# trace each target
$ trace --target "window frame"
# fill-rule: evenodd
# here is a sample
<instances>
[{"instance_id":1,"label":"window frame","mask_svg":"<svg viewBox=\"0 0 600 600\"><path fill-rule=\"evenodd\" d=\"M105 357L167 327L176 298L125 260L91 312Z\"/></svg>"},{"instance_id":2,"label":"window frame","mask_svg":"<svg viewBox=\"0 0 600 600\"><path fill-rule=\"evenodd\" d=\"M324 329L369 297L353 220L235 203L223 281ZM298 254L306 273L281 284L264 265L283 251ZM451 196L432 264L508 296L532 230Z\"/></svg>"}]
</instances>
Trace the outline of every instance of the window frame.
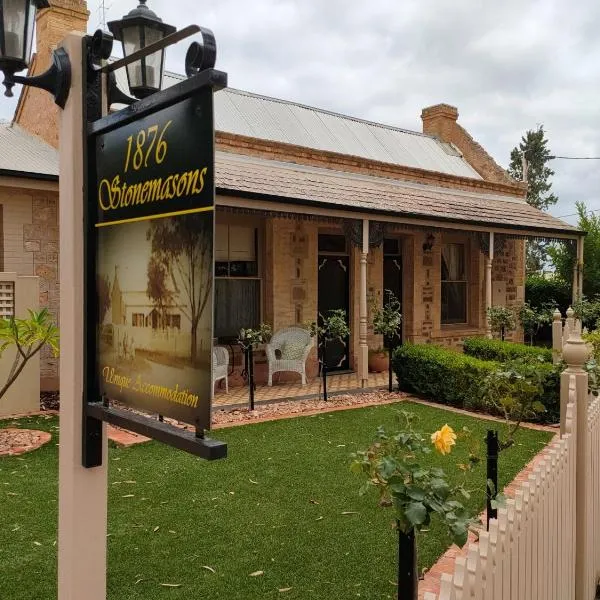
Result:
<instances>
[{"instance_id":1,"label":"window frame","mask_svg":"<svg viewBox=\"0 0 600 600\"><path fill-rule=\"evenodd\" d=\"M254 230L254 242L255 260L250 262L256 262L256 275L247 276L231 275L231 263L240 262L245 261L232 260L228 250L228 261L221 260L217 261L215 256L215 270L216 268L216 263L228 263L227 275L217 275L216 270L214 275L215 285L214 293L216 293L217 280L229 280L258 281L258 296L259 322L262 322L263 314L264 281L262 251L262 226L260 222L256 221L247 222L247 220L227 219L218 223L228 228L228 237L230 227L246 227ZM216 320L216 304L215 307L215 313L213 314L214 326L214 336L218 342L230 340L231 336L218 335L216 329L217 325Z\"/></svg>"},{"instance_id":2,"label":"window frame","mask_svg":"<svg viewBox=\"0 0 600 600\"><path fill-rule=\"evenodd\" d=\"M444 328L461 327L468 326L470 322L470 277L469 250L467 241L449 240L442 242L440 250L440 320L440 326ZM464 287L464 321L458 321L454 320L450 321L444 320L442 313L442 303L444 284L462 284ZM463 250L463 279L442 279L443 275L443 248L446 246L461 246Z\"/></svg>"}]
</instances>

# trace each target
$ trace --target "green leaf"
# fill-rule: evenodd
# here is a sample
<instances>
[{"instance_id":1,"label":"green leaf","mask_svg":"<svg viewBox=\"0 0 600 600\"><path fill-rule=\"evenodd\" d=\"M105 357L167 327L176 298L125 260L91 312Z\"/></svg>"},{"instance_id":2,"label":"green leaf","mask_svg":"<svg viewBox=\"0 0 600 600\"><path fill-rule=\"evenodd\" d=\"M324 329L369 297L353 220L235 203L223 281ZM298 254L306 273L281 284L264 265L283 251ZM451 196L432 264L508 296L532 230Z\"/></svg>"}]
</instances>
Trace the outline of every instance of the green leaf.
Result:
<instances>
[{"instance_id":1,"label":"green leaf","mask_svg":"<svg viewBox=\"0 0 600 600\"><path fill-rule=\"evenodd\" d=\"M427 493L423 489L419 487L414 485L409 485L411 486L406 486L406 494L412 499L417 501L421 501L425 499Z\"/></svg>"},{"instance_id":2,"label":"green leaf","mask_svg":"<svg viewBox=\"0 0 600 600\"><path fill-rule=\"evenodd\" d=\"M424 523L426 519L427 515L427 510L425 506L422 502L410 502L404 511L406 518L413 526L418 526Z\"/></svg>"},{"instance_id":3,"label":"green leaf","mask_svg":"<svg viewBox=\"0 0 600 600\"><path fill-rule=\"evenodd\" d=\"M430 484L432 492L444 500L448 497L450 490L448 483L444 479L438 478L434 478L436 479L431 480Z\"/></svg>"}]
</instances>

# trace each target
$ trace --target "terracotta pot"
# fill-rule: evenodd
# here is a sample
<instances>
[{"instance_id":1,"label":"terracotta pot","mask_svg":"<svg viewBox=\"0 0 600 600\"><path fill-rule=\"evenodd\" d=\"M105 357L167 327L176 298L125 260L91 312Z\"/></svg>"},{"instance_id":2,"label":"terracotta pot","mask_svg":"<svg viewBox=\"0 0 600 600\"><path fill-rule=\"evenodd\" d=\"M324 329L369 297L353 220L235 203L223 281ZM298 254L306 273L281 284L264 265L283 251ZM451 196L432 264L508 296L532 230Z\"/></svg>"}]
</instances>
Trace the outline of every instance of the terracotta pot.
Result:
<instances>
[{"instance_id":1,"label":"terracotta pot","mask_svg":"<svg viewBox=\"0 0 600 600\"><path fill-rule=\"evenodd\" d=\"M379 353L370 353L368 359L368 367L370 372L387 372L389 365L389 357L387 353L381 352Z\"/></svg>"}]
</instances>

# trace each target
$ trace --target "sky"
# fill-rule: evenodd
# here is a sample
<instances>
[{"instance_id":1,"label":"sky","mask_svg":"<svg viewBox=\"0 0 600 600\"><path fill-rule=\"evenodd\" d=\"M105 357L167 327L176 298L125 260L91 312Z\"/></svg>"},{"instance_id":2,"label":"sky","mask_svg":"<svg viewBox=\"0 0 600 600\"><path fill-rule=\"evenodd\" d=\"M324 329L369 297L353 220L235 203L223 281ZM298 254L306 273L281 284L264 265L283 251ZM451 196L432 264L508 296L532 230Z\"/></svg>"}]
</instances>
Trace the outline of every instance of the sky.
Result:
<instances>
[{"instance_id":1,"label":"sky","mask_svg":"<svg viewBox=\"0 0 600 600\"><path fill-rule=\"evenodd\" d=\"M180 28L193 23L212 29L217 39L217 68L228 72L230 86L421 132L421 108L442 102L458 106L460 122L504 168L508 166L510 153L525 131L543 124L553 156L600 156L600 3L596 0L503 0L499 3L480 0L203 0L148 0L148 4L163 20ZM573 214L575 201L582 200L588 208L600 210L600 160L554 160L553 190L560 200L550 211L557 216ZM134 1L104 0L106 21L118 19L136 5ZM167 69L183 73L187 40L167 52ZM103 23L102 0L88 0L91 32ZM11 118L3 101L0 116Z\"/></svg>"}]
</instances>

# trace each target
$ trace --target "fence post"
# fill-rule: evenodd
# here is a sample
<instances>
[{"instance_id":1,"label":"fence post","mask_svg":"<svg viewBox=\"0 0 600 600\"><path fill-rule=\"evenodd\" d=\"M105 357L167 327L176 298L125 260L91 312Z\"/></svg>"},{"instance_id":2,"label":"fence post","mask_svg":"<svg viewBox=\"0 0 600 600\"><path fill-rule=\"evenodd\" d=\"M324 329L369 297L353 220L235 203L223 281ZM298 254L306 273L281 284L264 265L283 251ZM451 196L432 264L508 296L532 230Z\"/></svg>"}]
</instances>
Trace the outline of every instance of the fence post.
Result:
<instances>
[{"instance_id":1,"label":"fence post","mask_svg":"<svg viewBox=\"0 0 600 600\"><path fill-rule=\"evenodd\" d=\"M566 404L568 400L568 382L571 376L575 376L576 390L576 427L575 431L576 451L576 489L575 516L576 525L575 529L576 543L575 566L575 600L590 600L588 585L588 562L591 558L588 554L588 530L587 515L590 462L591 458L589 454L589 437L587 433L588 409L588 374L583 368L589 356L589 349L581 337L579 328L573 323L569 323L570 335L563 347L563 357L568 366L561 376L561 419L564 406L566 422ZM562 397L566 386L567 392L567 398ZM561 420L561 431L566 424ZM571 308L571 320L573 312Z\"/></svg>"},{"instance_id":2,"label":"fence post","mask_svg":"<svg viewBox=\"0 0 600 600\"><path fill-rule=\"evenodd\" d=\"M563 343L562 334L562 317L560 312L558 308L553 312L552 335L553 363L558 364L561 359Z\"/></svg>"}]
</instances>

